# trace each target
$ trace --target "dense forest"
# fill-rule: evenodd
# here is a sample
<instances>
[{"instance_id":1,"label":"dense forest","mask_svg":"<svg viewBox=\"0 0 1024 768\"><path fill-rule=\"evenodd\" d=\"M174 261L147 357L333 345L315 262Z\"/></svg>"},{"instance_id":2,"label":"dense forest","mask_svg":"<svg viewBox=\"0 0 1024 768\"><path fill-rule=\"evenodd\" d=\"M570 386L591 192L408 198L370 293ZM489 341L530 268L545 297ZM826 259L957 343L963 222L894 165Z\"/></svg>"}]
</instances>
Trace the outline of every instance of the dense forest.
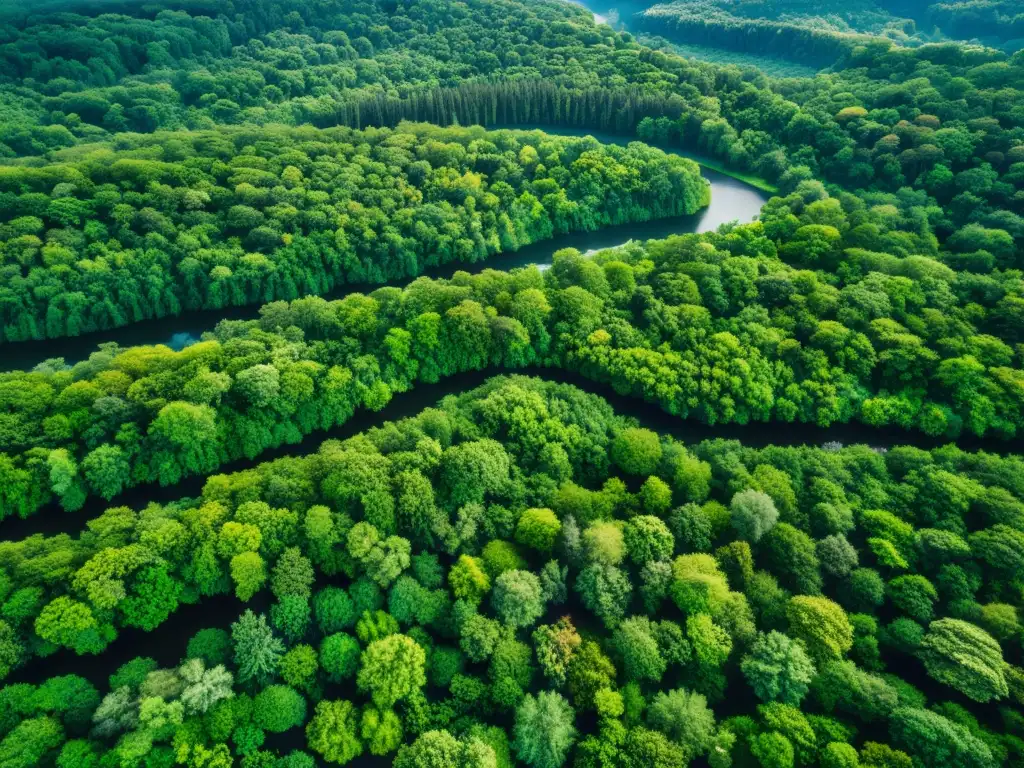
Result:
<instances>
[{"instance_id":1,"label":"dense forest","mask_svg":"<svg viewBox=\"0 0 1024 768\"><path fill-rule=\"evenodd\" d=\"M772 180L819 177L848 189L921 190L944 208L937 223L941 241L971 222L1021 238L1024 185L1024 56L950 44L905 48L881 39L852 49L842 70L811 79L780 80L655 52L640 46L627 34L594 25L581 10L559 3L503 1L463 5L438 36L443 10L451 16L456 5L397 4L388 14L372 5L341 13L331 5L302 4L288 19L299 32L260 35L253 28L232 48L228 18L159 14L155 18L69 17L56 35L42 21L11 33L12 41L0 48L16 77L2 91L26 108L9 110L0 137L11 155L40 153L59 146L93 142L113 131L202 128L214 123L348 125L395 125L404 119L451 123L566 125L633 135L644 118L676 122L678 137L738 169ZM114 44L116 37L101 24L122 25L137 39L160 38L175 30L223 26L223 49L179 43L176 58L150 63L143 50ZM95 79L71 49L81 33L80 56L95 49L89 34L104 34L111 44L109 73ZM343 60L321 62L325 48L336 52L343 38L352 49ZM270 21L279 10L268 0L256 4ZM62 67L79 74L77 81L57 76ZM113 124L106 118L111 109L127 116ZM373 26L377 40L355 36ZM362 79L346 79L349 71L366 72ZM250 27L264 17L247 13ZM460 44L436 50L455 36ZM267 64L249 60L254 49ZM296 71L286 89L281 79Z\"/></svg>"},{"instance_id":2,"label":"dense forest","mask_svg":"<svg viewBox=\"0 0 1024 768\"><path fill-rule=\"evenodd\" d=\"M316 768L333 765L415 768L1022 768L1024 756L1024 166L1024 15L1010 1L857 0L827 12L804 0L678 0L625 19L558 0L49 0L0 8L0 352L82 335L82 354L0 376L0 768ZM707 232L556 251L549 263L500 272L488 259L563 235L690 215L709 205L714 188L680 151L772 194L759 212ZM221 321L184 349L91 342L86 334L206 311ZM875 448L835 441L844 424L884 438ZM800 61L794 77L771 77L758 60ZM393 421L379 413L398 396L422 398ZM743 67L701 59L708 49L732 50ZM556 131L613 133L620 145ZM809 425L829 443L782 434ZM647 422L624 414L642 400ZM684 434L696 422L709 440Z\"/></svg>"},{"instance_id":3,"label":"dense forest","mask_svg":"<svg viewBox=\"0 0 1024 768\"><path fill-rule=\"evenodd\" d=\"M891 12L912 17L923 27L935 26L951 38L976 40L995 47L1001 47L1010 52L1020 49L1024 36L1024 14L1018 4L1009 0L885 0L884 4Z\"/></svg>"},{"instance_id":4,"label":"dense forest","mask_svg":"<svg viewBox=\"0 0 1024 768\"><path fill-rule=\"evenodd\" d=\"M44 365L31 372L0 374L0 399L3 403L0 512L28 516L55 497L66 510L78 510L91 494L110 499L126 487L145 482L174 483L187 474L199 474L347 420L357 407L380 408L394 392L467 370L535 365L566 367L662 405L669 413L713 423L779 420L827 424L857 419L873 425L898 425L936 435L1018 435L1024 427L1024 375L1015 350L1024 338L1019 273L984 249L989 231L976 226L962 235L962 250L938 258L916 255L935 247L933 236L893 226L918 217L894 196L879 195L868 203L854 195L831 197L818 182L802 181L793 193L766 204L759 222L704 235L689 235L609 250L589 260L573 250L557 253L552 269L462 274L449 281L420 278L404 289L387 288L330 302L314 297L265 305L259 321L224 321L205 342L176 353L162 346L122 350L110 345L76 366Z\"/></svg>"},{"instance_id":5,"label":"dense forest","mask_svg":"<svg viewBox=\"0 0 1024 768\"><path fill-rule=\"evenodd\" d=\"M694 212L709 202L707 187L695 163L636 143L627 148L543 135L403 124L396 130L220 128L216 130L131 136L110 147L64 151L68 160L41 166L0 167L0 342L75 335L192 310L221 308L329 292L346 283L376 283L417 276L426 268L452 262L469 263L562 233Z\"/></svg>"},{"instance_id":6,"label":"dense forest","mask_svg":"<svg viewBox=\"0 0 1024 768\"><path fill-rule=\"evenodd\" d=\"M733 3L726 0L677 0L673 2L654 5L638 16L634 23L639 31L662 35L670 40L702 46L712 49L719 48L786 58L820 69L832 66L849 55L859 46L871 45L876 39L861 26L873 27L864 17L873 18L871 10L865 12L864 5L873 10L874 3L849 3L832 16L821 15L820 5L810 7L802 3ZM788 6L796 12L785 12ZM765 16L769 12L780 15Z\"/></svg>"},{"instance_id":7,"label":"dense forest","mask_svg":"<svg viewBox=\"0 0 1024 768\"><path fill-rule=\"evenodd\" d=\"M496 380L402 422L388 424L310 455L211 479L201 497L135 512L115 507L91 522L83 536L0 544L5 565L3 658L8 669L31 654L97 653L116 638L118 626L157 630L182 603L231 592L242 604L269 590L267 608L217 620L176 650L181 663L163 666L142 652L101 681L69 674L3 688L3 764L29 767L54 754L57 766L150 765L228 766L237 754L245 765L312 766L308 752L279 757L260 748L301 725L309 752L339 765L365 754L394 756L395 766L438 766L561 765L572 751L578 766L682 766L703 756L713 766L991 766L1022 754L1024 727L1019 711L992 702L1022 695L1016 575L1024 565L1024 466L1020 460L956 450L817 448L752 450L720 439L687 446L619 418L604 401L571 387L514 377Z\"/></svg>"}]
</instances>

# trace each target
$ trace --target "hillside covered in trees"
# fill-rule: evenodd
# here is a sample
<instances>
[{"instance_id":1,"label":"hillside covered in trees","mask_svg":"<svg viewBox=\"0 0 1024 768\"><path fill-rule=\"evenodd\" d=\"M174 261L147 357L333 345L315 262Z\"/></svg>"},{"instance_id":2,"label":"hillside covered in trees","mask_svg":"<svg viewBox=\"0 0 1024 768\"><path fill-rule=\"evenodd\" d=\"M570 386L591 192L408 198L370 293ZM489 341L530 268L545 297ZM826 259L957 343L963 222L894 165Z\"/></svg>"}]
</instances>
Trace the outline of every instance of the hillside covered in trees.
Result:
<instances>
[{"instance_id":1,"label":"hillside covered in trees","mask_svg":"<svg viewBox=\"0 0 1024 768\"><path fill-rule=\"evenodd\" d=\"M679 2L653 7L625 31L561 0L71 0L0 9L0 352L81 336L82 354L0 374L0 768L314 768L337 765L419 768L1023 768L1024 736L1024 54L1012 43L1019 20L1012 2L853 1L826 18L807 2ZM758 213L707 231L554 250L548 262L501 272L489 258L567 235L687 216L707 207L715 189L679 151L772 193ZM180 349L92 342L87 334L207 312L221 320ZM826 73L787 78L699 59L704 45L800 59ZM380 411L415 395L417 402L393 419ZM854 428L870 445L842 443Z\"/></svg>"},{"instance_id":2,"label":"hillside covered in trees","mask_svg":"<svg viewBox=\"0 0 1024 768\"><path fill-rule=\"evenodd\" d=\"M946 42L951 39L977 46L999 49L1011 54L1024 44L1024 14L1016 4L999 0L956 3L923 3L876 0L858 0L833 5L795 0L674 0L651 5L629 17L629 27L639 32L663 36L688 50L713 56L719 51L730 51L747 56L756 67L758 61L786 60L815 69L845 69L852 54L860 47L895 44L910 47Z\"/></svg>"}]
</instances>

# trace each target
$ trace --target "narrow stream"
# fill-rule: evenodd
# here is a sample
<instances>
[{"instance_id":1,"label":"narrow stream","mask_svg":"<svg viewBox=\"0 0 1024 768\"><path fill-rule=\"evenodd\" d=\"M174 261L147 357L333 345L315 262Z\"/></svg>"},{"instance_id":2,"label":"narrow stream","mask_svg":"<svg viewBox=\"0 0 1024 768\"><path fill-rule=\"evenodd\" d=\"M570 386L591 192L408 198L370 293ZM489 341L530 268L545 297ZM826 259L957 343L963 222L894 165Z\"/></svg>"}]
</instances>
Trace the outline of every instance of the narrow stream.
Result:
<instances>
[{"instance_id":1,"label":"narrow stream","mask_svg":"<svg viewBox=\"0 0 1024 768\"><path fill-rule=\"evenodd\" d=\"M665 412L659 405L616 392L611 385L593 381L576 372L555 368L528 368L517 370L488 369L454 375L434 384L418 384L410 391L395 395L383 409L376 412L360 409L344 424L329 430L310 433L299 442L264 451L254 459L244 459L222 465L215 474L226 474L241 471L278 458L314 454L324 440L344 439L386 422L414 416L449 395L457 395L479 386L496 375L530 375L549 381L568 384L605 399L618 414L636 419L641 425L689 444L714 438L740 440L747 446L758 448L770 445L819 447L829 444L863 444L881 450L897 445L912 445L922 448L934 448L954 441L892 427L878 428L855 422L822 427L812 424L753 423L708 425L692 419L684 420ZM50 536L80 532L87 521L97 517L110 507L125 506L140 509L152 502L164 503L183 498L199 496L209 476L189 476L170 487L153 484L134 486L108 502L92 496L78 512L67 512L55 504L42 508L27 518L12 517L0 522L0 540L20 540L36 534ZM985 450L996 453L1024 452L1024 439L1004 440L966 435L955 441L961 448Z\"/></svg>"}]
</instances>

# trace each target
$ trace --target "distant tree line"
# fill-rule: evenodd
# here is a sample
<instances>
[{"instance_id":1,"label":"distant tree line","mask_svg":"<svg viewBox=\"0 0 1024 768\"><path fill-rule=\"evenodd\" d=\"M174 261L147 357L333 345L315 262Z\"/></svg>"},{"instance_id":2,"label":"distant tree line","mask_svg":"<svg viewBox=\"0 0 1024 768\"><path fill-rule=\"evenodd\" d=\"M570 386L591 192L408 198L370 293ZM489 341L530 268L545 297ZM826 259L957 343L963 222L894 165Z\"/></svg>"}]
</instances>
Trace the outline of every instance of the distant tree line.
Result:
<instances>
[{"instance_id":1,"label":"distant tree line","mask_svg":"<svg viewBox=\"0 0 1024 768\"><path fill-rule=\"evenodd\" d=\"M347 4L344 9L308 4L295 9L274 0L258 0L238 18L227 1L222 12L163 11L154 16L39 16L20 29L12 29L0 52L9 62L0 144L10 156L45 153L58 146L87 143L128 130L205 129L218 124L393 126L406 119L493 125L535 123L610 130L633 136L644 119L669 120L676 127L642 135L695 145L737 169L776 182L788 173L823 179L849 190L924 191L938 204L927 222L942 242L969 222L1005 232L1018 244L1024 239L1024 94L1024 57L956 43L905 48L885 39L858 40L846 53L841 71L813 78L773 80L758 73L687 59L640 45L630 36L593 23L584 11L565 3L519 3L514 0L396 4L387 13L372 3ZM99 76L83 71L102 62L112 71ZM801 50L800 42L785 43L790 51Z\"/></svg>"},{"instance_id":2,"label":"distant tree line","mask_svg":"<svg viewBox=\"0 0 1024 768\"><path fill-rule=\"evenodd\" d=\"M788 17L784 20L760 17L748 18L732 13L714 0L684 0L655 5L634 16L638 31L659 35L673 41L771 56L779 56L820 68L829 67L840 62L858 45L874 42L870 35L813 26L794 21Z\"/></svg>"}]
</instances>

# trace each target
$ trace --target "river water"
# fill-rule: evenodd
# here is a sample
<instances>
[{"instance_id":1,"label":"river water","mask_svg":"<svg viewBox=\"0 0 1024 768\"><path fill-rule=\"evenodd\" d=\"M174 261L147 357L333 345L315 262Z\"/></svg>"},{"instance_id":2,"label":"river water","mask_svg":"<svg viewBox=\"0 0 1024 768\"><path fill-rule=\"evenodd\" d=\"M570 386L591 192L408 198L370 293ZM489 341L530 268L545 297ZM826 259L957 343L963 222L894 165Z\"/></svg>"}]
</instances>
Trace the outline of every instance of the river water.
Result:
<instances>
[{"instance_id":1,"label":"river water","mask_svg":"<svg viewBox=\"0 0 1024 768\"><path fill-rule=\"evenodd\" d=\"M428 277L447 278L460 270L476 272L486 269L506 270L535 264L543 270L551 265L554 252L568 246L587 253L619 246L631 240L661 239L676 234L709 232L730 221L748 222L754 219L768 198L767 194L744 182L703 167L702 172L711 184L711 204L693 215L609 227L593 232L572 233L536 243L511 253L500 254L484 261L448 264L422 273ZM83 360L102 343L115 342L123 347L162 344L179 350L199 340L204 332L212 330L222 319L253 319L258 317L260 304L212 310L204 310L137 323L121 328L87 334L77 337L12 343L0 346L0 371L27 370L46 360L61 357L67 365ZM611 134L540 126L515 126L521 129L538 128L554 135L569 136L593 135L604 143L626 144L630 139ZM379 284L344 284L324 298L339 298L354 292L369 292L383 286ZM414 278L406 278L384 284L401 287Z\"/></svg>"},{"instance_id":2,"label":"river water","mask_svg":"<svg viewBox=\"0 0 1024 768\"><path fill-rule=\"evenodd\" d=\"M620 31L629 31L631 18L634 14L642 12L654 4L654 0L650 2L632 2L628 0L621 1L613 0L566 0L572 4L581 6L592 12L595 23L600 24L607 24Z\"/></svg>"},{"instance_id":3,"label":"river water","mask_svg":"<svg viewBox=\"0 0 1024 768\"><path fill-rule=\"evenodd\" d=\"M115 642L100 656L82 658L64 650L47 659L37 659L10 675L4 683L35 682L61 674L81 674L106 693L106 678L133 657L144 655L155 658L161 666L175 666L184 655L187 640L203 627L226 627L247 607L263 613L269 609L269 596L264 591L245 606L230 594L204 599L198 604L184 605L155 633L123 628ZM753 220L768 195L738 180L702 167L712 186L712 205L692 216L612 227L596 232L565 235L475 264L452 264L425 274L432 277L450 277L456 270L509 269L535 264L542 269L549 267L553 252L570 246L588 253L621 245L631 240L659 239L675 234L712 231L725 222ZM891 445L908 443L930 448L945 442L894 429L878 430L857 423L823 428L812 425L787 425L782 431L765 424L709 426L675 418L653 404L617 394L609 386L591 382L576 373L549 369L539 373L543 378L573 384L608 399L618 414L636 418L642 425L690 443L715 437L742 440L747 446L865 443L881 450ZM8 345L0 356L0 371L29 368L48 358L63 357L68 364L84 358L99 344L112 341L124 346L161 343L178 350L196 341L222 319L245 319L258 317L258 306L196 312L78 338ZM342 427L308 436L299 443L264 452L258 459L226 466L220 471L231 472L284 456L310 454L326 439L344 439L373 426L414 415L448 394L463 392L486 381L494 372L466 373L398 395L379 413L360 411ZM124 503L139 508L151 501L165 501L200 494L206 477L192 477L170 488L147 486L132 489L111 502L91 503L75 514L50 508L27 520L8 520L0 525L0 537L17 540L37 532L46 535L74 532L107 507ZM647 6L628 3L609 4L609 0L579 2L593 12L595 21L626 29L629 17ZM306 747L300 728L281 734L268 734L266 747L285 752ZM969 438L958 442L966 447L1022 450L1020 440L1011 444ZM354 768L379 768L390 764L391 758L365 754L350 763ZM933 691L935 685L918 669L912 669L915 684L950 699L950 690ZM381 286L348 284L334 293L336 297ZM591 133L605 143L625 143L621 137ZM538 127L560 135L582 135L588 132ZM403 285L407 280L388 284Z\"/></svg>"},{"instance_id":4,"label":"river water","mask_svg":"<svg viewBox=\"0 0 1024 768\"><path fill-rule=\"evenodd\" d=\"M796 423L782 429L764 424L710 426L676 418L652 404L616 393L610 386L592 382L573 372L552 369L523 371L546 379L574 385L607 399L618 414L635 418L641 425L691 443L710 438L741 439L747 446L786 445L867 444L879 450L898 443L930 448L946 442L895 429L879 430L855 423L824 428ZM37 659L11 674L5 682L37 682L55 675L75 673L87 678L102 691L107 691L106 678L124 663L139 655L153 656L161 666L175 666L183 656L188 639L200 629L213 626L225 628L247 607L263 613L269 609L269 595L262 593L246 606L229 594L205 599L197 604L183 605L154 633L124 628L115 642L98 657L78 657L64 650L46 659ZM426 273L432 277L448 277L457 270L508 269L535 264L542 269L550 266L553 252L569 246L589 253L635 240L659 239L675 234L712 231L725 222L754 220L768 195L739 180L702 168L712 187L712 204L695 215L607 228L597 232L565 235L474 264L454 264ZM84 358L101 342L116 342L123 346L163 343L178 350L196 341L222 319L257 318L258 306L190 313L83 337L5 346L1 355L0 370L27 369L48 358L63 357L68 364ZM264 452L255 460L245 460L221 467L222 472L238 471L279 457L312 454L325 439L343 439L388 421L415 415L449 394L464 392L485 382L495 371L479 371L453 376L435 385L420 384L411 391L396 396L379 412L358 411L347 423L332 430L308 435L301 442ZM74 534L109 506L126 505L138 509L150 502L164 502L200 494L207 477L190 477L172 487L139 486L108 502L91 499L84 509L71 514L52 506L25 520L9 519L0 524L0 538L14 541L32 535ZM300 728L269 737L266 745L283 752L305 746ZM964 447L978 447L1001 451L1022 449L1021 441L974 440L968 438L957 441ZM604 143L625 143L626 138L590 132L543 128L558 135L593 135ZM378 758L366 753L351 764L359 768L390 765L390 757ZM380 285L345 285L333 295L342 296L355 291L371 291Z\"/></svg>"}]
</instances>

